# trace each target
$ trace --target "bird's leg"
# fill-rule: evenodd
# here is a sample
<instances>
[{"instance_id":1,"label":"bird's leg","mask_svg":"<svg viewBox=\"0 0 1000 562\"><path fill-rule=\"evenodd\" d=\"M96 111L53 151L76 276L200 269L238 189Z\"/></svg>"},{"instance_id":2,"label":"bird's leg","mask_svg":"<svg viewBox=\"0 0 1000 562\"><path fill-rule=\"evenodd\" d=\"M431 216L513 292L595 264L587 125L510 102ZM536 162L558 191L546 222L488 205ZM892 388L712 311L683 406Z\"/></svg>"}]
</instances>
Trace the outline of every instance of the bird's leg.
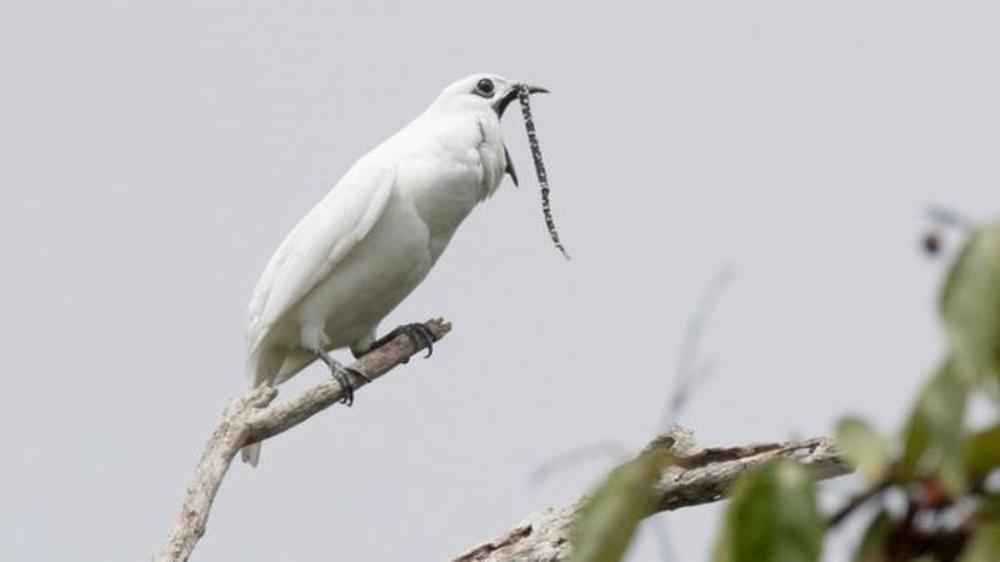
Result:
<instances>
[{"instance_id":1,"label":"bird's leg","mask_svg":"<svg viewBox=\"0 0 1000 562\"><path fill-rule=\"evenodd\" d=\"M353 404L354 394L355 387L351 381L351 375L355 376L363 380L367 383L372 382L369 378L361 372L356 369L344 366L335 360L325 351L320 351L316 354L329 368L333 377L339 382L345 391L345 396L339 401L349 407Z\"/></svg>"},{"instance_id":2,"label":"bird's leg","mask_svg":"<svg viewBox=\"0 0 1000 562\"><path fill-rule=\"evenodd\" d=\"M372 344L365 352L365 354L369 353L385 345L401 334L406 336L417 350L426 348L427 350L425 357L430 357L433 352L433 344L436 338L432 331L422 323L412 323L399 326Z\"/></svg>"}]
</instances>

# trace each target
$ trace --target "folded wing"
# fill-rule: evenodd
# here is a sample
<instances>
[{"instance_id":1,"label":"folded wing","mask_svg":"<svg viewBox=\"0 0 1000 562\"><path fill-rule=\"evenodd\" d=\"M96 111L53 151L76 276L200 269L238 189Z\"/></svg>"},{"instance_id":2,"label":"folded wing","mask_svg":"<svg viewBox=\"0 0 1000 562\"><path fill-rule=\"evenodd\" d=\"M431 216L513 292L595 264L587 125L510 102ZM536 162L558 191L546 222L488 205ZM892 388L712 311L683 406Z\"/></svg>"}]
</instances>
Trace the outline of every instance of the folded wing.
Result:
<instances>
[{"instance_id":1,"label":"folded wing","mask_svg":"<svg viewBox=\"0 0 1000 562\"><path fill-rule=\"evenodd\" d=\"M261 344L270 329L295 307L303 298L334 271L337 266L365 237L378 221L385 209L392 193L396 177L395 166L362 158L324 199L311 210L292 230L274 253L256 287L248 310L247 329L248 347L251 353Z\"/></svg>"}]
</instances>

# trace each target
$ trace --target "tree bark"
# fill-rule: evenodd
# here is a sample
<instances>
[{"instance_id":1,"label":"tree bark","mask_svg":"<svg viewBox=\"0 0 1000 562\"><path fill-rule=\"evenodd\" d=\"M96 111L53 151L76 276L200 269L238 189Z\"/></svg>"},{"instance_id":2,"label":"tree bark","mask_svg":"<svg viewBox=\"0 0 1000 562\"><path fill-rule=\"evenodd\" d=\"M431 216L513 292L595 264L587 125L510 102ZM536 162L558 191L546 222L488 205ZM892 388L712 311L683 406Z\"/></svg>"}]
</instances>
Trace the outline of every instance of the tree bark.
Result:
<instances>
[{"instance_id":1,"label":"tree bark","mask_svg":"<svg viewBox=\"0 0 1000 562\"><path fill-rule=\"evenodd\" d=\"M331 378L289 399L272 404L278 392L274 387L260 387L231 402L224 412L223 419L208 441L184 500L182 508L155 562L186 562L204 533L213 501L233 459L243 447L282 433L338 402L346 393L339 383ZM667 448L674 454L674 464L665 470L657 487L656 512L717 501L740 475L769 460L780 457L794 459L814 469L817 478L830 478L851 472L846 462L827 437L726 448L702 448L695 443L690 431L675 425L649 443L646 448ZM568 558L572 524L584 501L586 496L566 507L540 511L502 535L474 547L453 561L460 562L562 562ZM349 366L373 381L420 352L421 346L405 335L399 335L385 345L360 358ZM452 329L447 322L437 319L425 323L437 342ZM352 383L357 390L368 382L354 376Z\"/></svg>"},{"instance_id":2,"label":"tree bark","mask_svg":"<svg viewBox=\"0 0 1000 562\"><path fill-rule=\"evenodd\" d=\"M210 509L223 479L234 457L243 447L263 440L288 430L344 398L345 390L335 379L331 378L289 399L270 405L279 392L275 388L267 386L259 387L229 404L224 413L222 421L209 439L195 473L194 479L187 490L181 511L156 562L186 562L205 531ZM399 335L386 344L360 358L349 366L373 381L406 361L422 348L405 335ZM439 340L451 330L450 324L437 318L424 324L434 336L435 341ZM354 376L351 382L356 390L368 382Z\"/></svg>"},{"instance_id":3,"label":"tree bark","mask_svg":"<svg viewBox=\"0 0 1000 562\"><path fill-rule=\"evenodd\" d=\"M817 478L824 479L847 474L851 469L842 455L826 437L725 448L702 448L696 444L690 431L674 424L667 431L650 442L645 449L668 448L675 456L675 464L665 470L656 488L657 499L654 513L717 501L723 498L730 485L740 476L755 467L775 458L790 458L812 468ZM548 508L531 515L524 521L497 537L474 547L456 558L452 562L563 562L568 559L570 538L573 522L585 500L586 495L570 505L559 509Z\"/></svg>"}]
</instances>

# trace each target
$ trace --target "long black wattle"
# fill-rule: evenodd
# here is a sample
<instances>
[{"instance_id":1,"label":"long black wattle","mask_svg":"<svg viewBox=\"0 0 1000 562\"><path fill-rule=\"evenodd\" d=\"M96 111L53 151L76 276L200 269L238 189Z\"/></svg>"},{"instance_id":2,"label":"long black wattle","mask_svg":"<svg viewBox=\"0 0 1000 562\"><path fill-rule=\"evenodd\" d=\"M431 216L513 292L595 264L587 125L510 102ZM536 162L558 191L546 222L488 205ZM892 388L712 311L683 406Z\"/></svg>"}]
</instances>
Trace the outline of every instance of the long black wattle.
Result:
<instances>
[{"instance_id":1,"label":"long black wattle","mask_svg":"<svg viewBox=\"0 0 1000 562\"><path fill-rule=\"evenodd\" d=\"M551 239L555 246L567 260L571 258L561 242L551 211L548 180L542 157L535 127L532 117L529 101L529 88L525 87L517 91L521 106L522 114L537 175L541 190L542 208L545 223Z\"/></svg>"},{"instance_id":2,"label":"long black wattle","mask_svg":"<svg viewBox=\"0 0 1000 562\"><path fill-rule=\"evenodd\" d=\"M519 88L512 88L509 92L499 99L493 104L493 108L499 117L502 117L506 109L514 100L518 98Z\"/></svg>"},{"instance_id":3,"label":"long black wattle","mask_svg":"<svg viewBox=\"0 0 1000 562\"><path fill-rule=\"evenodd\" d=\"M506 164L505 169L506 174L510 175L516 188L519 185L518 180L516 173L509 151L504 143L502 143L505 155Z\"/></svg>"}]
</instances>

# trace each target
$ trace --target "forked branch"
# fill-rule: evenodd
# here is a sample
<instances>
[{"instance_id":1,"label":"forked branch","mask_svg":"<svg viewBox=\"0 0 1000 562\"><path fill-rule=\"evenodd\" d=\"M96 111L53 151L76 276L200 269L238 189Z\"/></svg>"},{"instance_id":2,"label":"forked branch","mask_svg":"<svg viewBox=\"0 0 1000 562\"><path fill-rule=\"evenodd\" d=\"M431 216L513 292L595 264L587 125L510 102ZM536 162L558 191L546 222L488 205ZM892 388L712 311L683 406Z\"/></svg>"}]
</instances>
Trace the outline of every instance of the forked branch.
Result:
<instances>
[{"instance_id":1,"label":"forked branch","mask_svg":"<svg viewBox=\"0 0 1000 562\"><path fill-rule=\"evenodd\" d=\"M195 473L194 480L188 488L181 511L156 562L186 562L205 531L210 509L223 479L234 457L244 446L258 442L288 430L341 400L346 390L332 377L291 398L271 405L278 391L270 387L261 387L230 403L226 409L222 421L209 439ZM360 358L349 366L373 381L409 359L422 349L405 335L399 335L385 345ZM451 330L450 324L440 319L424 323L437 342ZM367 383L356 376L352 381L356 389Z\"/></svg>"}]
</instances>

